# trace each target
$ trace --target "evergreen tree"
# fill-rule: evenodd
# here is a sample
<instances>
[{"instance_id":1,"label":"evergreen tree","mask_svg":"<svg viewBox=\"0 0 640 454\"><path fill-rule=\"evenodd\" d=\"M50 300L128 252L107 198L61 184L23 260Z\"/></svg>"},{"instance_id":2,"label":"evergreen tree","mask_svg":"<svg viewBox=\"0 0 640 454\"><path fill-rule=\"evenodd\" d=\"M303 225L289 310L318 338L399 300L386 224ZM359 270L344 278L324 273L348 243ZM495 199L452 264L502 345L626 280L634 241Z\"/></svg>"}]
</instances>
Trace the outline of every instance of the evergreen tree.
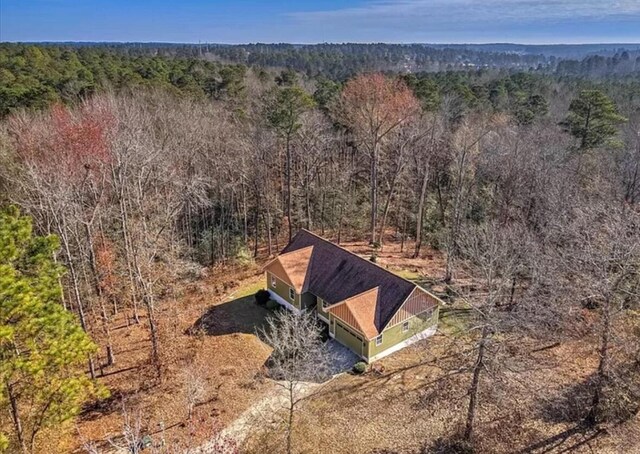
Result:
<instances>
[{"instance_id":1,"label":"evergreen tree","mask_svg":"<svg viewBox=\"0 0 640 454\"><path fill-rule=\"evenodd\" d=\"M616 104L603 93L598 90L585 90L580 93L579 97L572 101L569 108L569 113L567 117L562 123L563 128L574 136L580 140L579 149L583 150L595 148L604 144L617 133L617 125L626 121L626 118L618 114Z\"/></svg>"},{"instance_id":2,"label":"evergreen tree","mask_svg":"<svg viewBox=\"0 0 640 454\"><path fill-rule=\"evenodd\" d=\"M16 449L29 454L36 449L38 435L45 429L59 426L74 417L88 398L104 395L106 391L94 384L82 370L88 356L96 347L71 314L60 304L62 292L59 280L63 270L54 260L53 255L59 244L55 236L39 237L33 235L30 217L21 216L16 207L0 210L0 407L9 414L13 425L13 433L3 438Z\"/></svg>"},{"instance_id":3,"label":"evergreen tree","mask_svg":"<svg viewBox=\"0 0 640 454\"><path fill-rule=\"evenodd\" d=\"M286 214L288 222L289 240L292 238L291 199L291 182L292 164L291 141L293 135L297 132L301 125L300 121L303 114L310 109L315 106L314 100L308 93L298 86L287 86L283 87L276 87L271 93L267 102L266 113L266 118L271 127L275 129L280 136L284 138L285 142L286 161L285 164L285 175L287 188L286 195Z\"/></svg>"}]
</instances>

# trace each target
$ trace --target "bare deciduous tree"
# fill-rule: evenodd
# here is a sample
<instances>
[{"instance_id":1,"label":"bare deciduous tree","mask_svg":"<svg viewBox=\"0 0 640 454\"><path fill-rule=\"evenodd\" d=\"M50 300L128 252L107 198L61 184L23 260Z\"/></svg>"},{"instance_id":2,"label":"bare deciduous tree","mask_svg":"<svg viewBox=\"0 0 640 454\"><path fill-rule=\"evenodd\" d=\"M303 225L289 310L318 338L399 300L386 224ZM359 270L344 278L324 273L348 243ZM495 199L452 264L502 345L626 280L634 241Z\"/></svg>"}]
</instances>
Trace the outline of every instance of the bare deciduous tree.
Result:
<instances>
[{"instance_id":1,"label":"bare deciduous tree","mask_svg":"<svg viewBox=\"0 0 640 454\"><path fill-rule=\"evenodd\" d=\"M305 312L297 313L281 310L274 316L268 318L267 326L258 333L262 340L273 348L268 364L269 374L283 391L284 409L286 413L284 420L286 431L286 450L288 454L292 453L294 449L294 431L296 420L296 416L304 400L312 394L312 390L317 392L317 384L330 377L330 359L327 348L321 337L321 329L312 313Z\"/></svg>"}]
</instances>

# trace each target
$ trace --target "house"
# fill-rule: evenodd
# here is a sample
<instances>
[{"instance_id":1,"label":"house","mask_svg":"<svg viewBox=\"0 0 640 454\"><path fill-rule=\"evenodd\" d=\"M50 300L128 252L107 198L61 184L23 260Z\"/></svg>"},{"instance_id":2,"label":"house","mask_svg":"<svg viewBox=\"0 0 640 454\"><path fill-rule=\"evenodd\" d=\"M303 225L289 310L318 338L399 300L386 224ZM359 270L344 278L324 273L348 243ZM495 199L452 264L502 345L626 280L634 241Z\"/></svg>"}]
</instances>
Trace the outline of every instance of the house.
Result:
<instances>
[{"instance_id":1,"label":"house","mask_svg":"<svg viewBox=\"0 0 640 454\"><path fill-rule=\"evenodd\" d=\"M330 336L349 348L368 363L374 361L435 333L438 320L438 310L441 300L415 284L306 230L300 230L279 255L265 266L267 287L272 299L292 311L313 310L318 319L327 324Z\"/></svg>"}]
</instances>

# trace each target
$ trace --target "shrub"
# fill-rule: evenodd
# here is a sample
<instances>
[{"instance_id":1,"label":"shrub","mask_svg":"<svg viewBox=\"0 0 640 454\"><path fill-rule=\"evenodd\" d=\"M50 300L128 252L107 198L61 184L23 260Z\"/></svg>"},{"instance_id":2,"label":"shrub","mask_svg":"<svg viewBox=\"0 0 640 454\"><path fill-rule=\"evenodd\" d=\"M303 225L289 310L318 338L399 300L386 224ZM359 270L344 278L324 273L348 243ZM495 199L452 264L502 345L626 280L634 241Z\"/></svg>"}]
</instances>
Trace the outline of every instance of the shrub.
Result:
<instances>
[{"instance_id":1,"label":"shrub","mask_svg":"<svg viewBox=\"0 0 640 454\"><path fill-rule=\"evenodd\" d=\"M357 374L361 374L365 373L367 369L367 365L365 362L361 361L359 362L357 362L353 367L353 372Z\"/></svg>"},{"instance_id":2,"label":"shrub","mask_svg":"<svg viewBox=\"0 0 640 454\"><path fill-rule=\"evenodd\" d=\"M236 263L241 265L246 266L250 265L254 263L253 254L245 247L241 247L236 251L235 259Z\"/></svg>"},{"instance_id":3,"label":"shrub","mask_svg":"<svg viewBox=\"0 0 640 454\"><path fill-rule=\"evenodd\" d=\"M273 300L269 299L266 303L266 308L270 310L274 310L279 308L280 306L280 304Z\"/></svg>"},{"instance_id":4,"label":"shrub","mask_svg":"<svg viewBox=\"0 0 640 454\"><path fill-rule=\"evenodd\" d=\"M270 299L270 294L267 290L263 289L261 289L256 292L255 297L256 303L260 305L265 305Z\"/></svg>"}]
</instances>

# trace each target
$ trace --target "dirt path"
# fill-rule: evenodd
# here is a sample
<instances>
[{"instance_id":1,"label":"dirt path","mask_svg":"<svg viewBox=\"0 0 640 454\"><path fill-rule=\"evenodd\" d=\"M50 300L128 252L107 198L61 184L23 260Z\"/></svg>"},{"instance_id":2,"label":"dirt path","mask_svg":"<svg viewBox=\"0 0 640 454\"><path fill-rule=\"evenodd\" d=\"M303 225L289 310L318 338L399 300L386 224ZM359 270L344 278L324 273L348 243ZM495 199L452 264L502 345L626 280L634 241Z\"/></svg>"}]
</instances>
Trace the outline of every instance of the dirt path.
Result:
<instances>
[{"instance_id":1,"label":"dirt path","mask_svg":"<svg viewBox=\"0 0 640 454\"><path fill-rule=\"evenodd\" d=\"M219 438L233 441L240 447L253 427L261 427L272 422L275 413L288 409L288 390L281 384L273 382L271 388L265 397L243 413L222 431ZM311 393L315 389L327 383L318 384L318 383L303 382L296 385L295 391L297 399L303 398ZM216 447L217 441L213 440L199 447L194 454L224 454Z\"/></svg>"}]
</instances>

